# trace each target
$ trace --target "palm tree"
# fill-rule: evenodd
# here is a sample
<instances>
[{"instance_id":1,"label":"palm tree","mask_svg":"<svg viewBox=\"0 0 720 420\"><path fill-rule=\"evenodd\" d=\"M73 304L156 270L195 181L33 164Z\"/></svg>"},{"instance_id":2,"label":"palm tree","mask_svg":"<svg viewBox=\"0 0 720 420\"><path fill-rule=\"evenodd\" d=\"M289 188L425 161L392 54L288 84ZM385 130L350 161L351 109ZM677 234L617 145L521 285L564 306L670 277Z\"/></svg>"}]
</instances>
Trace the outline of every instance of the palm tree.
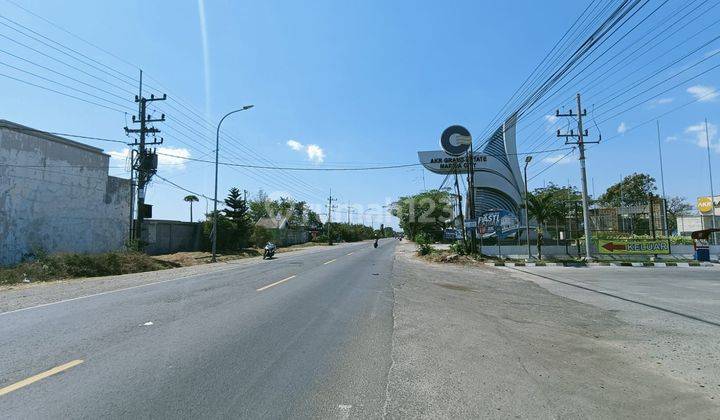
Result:
<instances>
[{"instance_id":1,"label":"palm tree","mask_svg":"<svg viewBox=\"0 0 720 420\"><path fill-rule=\"evenodd\" d=\"M192 206L193 202L198 202L199 200L199 198L197 196L193 195L188 195L184 197L184 201L190 203L190 220L191 224L193 221L193 217Z\"/></svg>"},{"instance_id":2,"label":"palm tree","mask_svg":"<svg viewBox=\"0 0 720 420\"><path fill-rule=\"evenodd\" d=\"M551 194L535 194L528 192L527 197L528 215L535 220L537 224L537 242L538 258L542 259L541 252L543 237L542 226L556 214L556 204Z\"/></svg>"}]
</instances>

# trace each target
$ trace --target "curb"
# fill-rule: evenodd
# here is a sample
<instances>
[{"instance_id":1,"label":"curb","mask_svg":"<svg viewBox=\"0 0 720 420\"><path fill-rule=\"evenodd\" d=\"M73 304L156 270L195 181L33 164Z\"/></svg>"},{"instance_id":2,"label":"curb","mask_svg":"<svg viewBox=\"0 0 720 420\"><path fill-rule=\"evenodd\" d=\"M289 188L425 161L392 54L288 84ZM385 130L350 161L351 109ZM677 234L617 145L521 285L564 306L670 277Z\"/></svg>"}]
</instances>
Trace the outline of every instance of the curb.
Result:
<instances>
[{"instance_id":1,"label":"curb","mask_svg":"<svg viewBox=\"0 0 720 420\"><path fill-rule=\"evenodd\" d=\"M670 268L681 267L686 268L709 267L720 266L720 264L705 262L700 263L696 262L612 262L590 263L576 262L578 263L555 263L551 262L545 263L540 263L530 262L526 263L504 262L494 262L488 264L497 267L582 267L586 268L595 267L617 267L664 268Z\"/></svg>"}]
</instances>

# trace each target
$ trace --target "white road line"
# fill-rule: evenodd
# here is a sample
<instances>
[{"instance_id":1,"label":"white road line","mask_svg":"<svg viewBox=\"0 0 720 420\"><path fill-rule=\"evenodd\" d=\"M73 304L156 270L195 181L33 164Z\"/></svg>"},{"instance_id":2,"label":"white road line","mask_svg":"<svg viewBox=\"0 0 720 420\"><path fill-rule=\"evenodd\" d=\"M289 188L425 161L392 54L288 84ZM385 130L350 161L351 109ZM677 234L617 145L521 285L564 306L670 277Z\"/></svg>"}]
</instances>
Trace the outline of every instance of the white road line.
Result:
<instances>
[{"instance_id":1,"label":"white road line","mask_svg":"<svg viewBox=\"0 0 720 420\"><path fill-rule=\"evenodd\" d=\"M255 290L259 292L262 291L263 291L274 286L278 285L291 279L296 277L296 275L292 275L292 276L286 278L270 284L262 287L258 289Z\"/></svg>"},{"instance_id":2,"label":"white road line","mask_svg":"<svg viewBox=\"0 0 720 420\"><path fill-rule=\"evenodd\" d=\"M349 252L351 253L345 254L348 256L352 255L354 252Z\"/></svg>"},{"instance_id":3,"label":"white road line","mask_svg":"<svg viewBox=\"0 0 720 420\"><path fill-rule=\"evenodd\" d=\"M326 265L331 263L337 260L335 259L331 259L333 260L330 260L326 262L323 263L323 265Z\"/></svg>"},{"instance_id":4,"label":"white road line","mask_svg":"<svg viewBox=\"0 0 720 420\"><path fill-rule=\"evenodd\" d=\"M204 273L198 273L180 277L132 286L113 290L96 293L62 300L14 310L0 313L1 316L23 311L45 307L84 299L94 297L120 292L141 288L154 285L202 276L210 274L219 273L236 269L239 267L233 267L231 268Z\"/></svg>"}]
</instances>

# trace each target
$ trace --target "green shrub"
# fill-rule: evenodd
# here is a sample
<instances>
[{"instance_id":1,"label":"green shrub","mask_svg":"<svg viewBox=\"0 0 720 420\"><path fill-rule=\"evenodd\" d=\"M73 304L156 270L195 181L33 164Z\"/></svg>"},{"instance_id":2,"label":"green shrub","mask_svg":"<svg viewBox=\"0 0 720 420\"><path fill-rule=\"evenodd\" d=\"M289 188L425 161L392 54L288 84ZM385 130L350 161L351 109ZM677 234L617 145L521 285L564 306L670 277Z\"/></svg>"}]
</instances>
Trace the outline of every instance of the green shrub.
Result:
<instances>
[{"instance_id":1,"label":"green shrub","mask_svg":"<svg viewBox=\"0 0 720 420\"><path fill-rule=\"evenodd\" d=\"M427 255L431 254L434 250L430 244L419 244L417 251L419 255Z\"/></svg>"},{"instance_id":2,"label":"green shrub","mask_svg":"<svg viewBox=\"0 0 720 420\"><path fill-rule=\"evenodd\" d=\"M255 226L252 234L250 240L251 244L259 248L263 248L272 238L272 232L266 228L261 226Z\"/></svg>"},{"instance_id":3,"label":"green shrub","mask_svg":"<svg viewBox=\"0 0 720 420\"><path fill-rule=\"evenodd\" d=\"M105 276L158 270L172 266L171 264L159 261L142 253L130 251L95 254L66 254L44 255L34 261L24 262L10 268L0 268L0 284L10 284L22 282L26 278L33 282L63 279L68 278Z\"/></svg>"},{"instance_id":4,"label":"green shrub","mask_svg":"<svg viewBox=\"0 0 720 420\"><path fill-rule=\"evenodd\" d=\"M450 251L456 254L462 255L466 254L465 244L464 243L460 241L456 241L450 245Z\"/></svg>"},{"instance_id":5,"label":"green shrub","mask_svg":"<svg viewBox=\"0 0 720 420\"><path fill-rule=\"evenodd\" d=\"M421 245L425 244L429 244L433 243L433 239L432 236L427 233L423 232L415 235L414 240L417 244Z\"/></svg>"}]
</instances>

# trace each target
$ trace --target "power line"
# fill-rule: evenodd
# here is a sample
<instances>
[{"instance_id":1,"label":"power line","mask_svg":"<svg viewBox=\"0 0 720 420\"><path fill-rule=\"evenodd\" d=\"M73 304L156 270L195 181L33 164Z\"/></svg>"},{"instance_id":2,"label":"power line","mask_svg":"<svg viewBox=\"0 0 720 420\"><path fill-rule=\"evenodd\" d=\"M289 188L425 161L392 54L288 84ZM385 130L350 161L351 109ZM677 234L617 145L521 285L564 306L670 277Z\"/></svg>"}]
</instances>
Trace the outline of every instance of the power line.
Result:
<instances>
[{"instance_id":1,"label":"power line","mask_svg":"<svg viewBox=\"0 0 720 420\"><path fill-rule=\"evenodd\" d=\"M124 114L127 112L110 106L109 106L80 97L60 91L55 89L44 86L31 82L15 77L2 73L0 73L0 77L1 76L35 87L49 91L68 97L88 103L97 106Z\"/></svg>"}]
</instances>

